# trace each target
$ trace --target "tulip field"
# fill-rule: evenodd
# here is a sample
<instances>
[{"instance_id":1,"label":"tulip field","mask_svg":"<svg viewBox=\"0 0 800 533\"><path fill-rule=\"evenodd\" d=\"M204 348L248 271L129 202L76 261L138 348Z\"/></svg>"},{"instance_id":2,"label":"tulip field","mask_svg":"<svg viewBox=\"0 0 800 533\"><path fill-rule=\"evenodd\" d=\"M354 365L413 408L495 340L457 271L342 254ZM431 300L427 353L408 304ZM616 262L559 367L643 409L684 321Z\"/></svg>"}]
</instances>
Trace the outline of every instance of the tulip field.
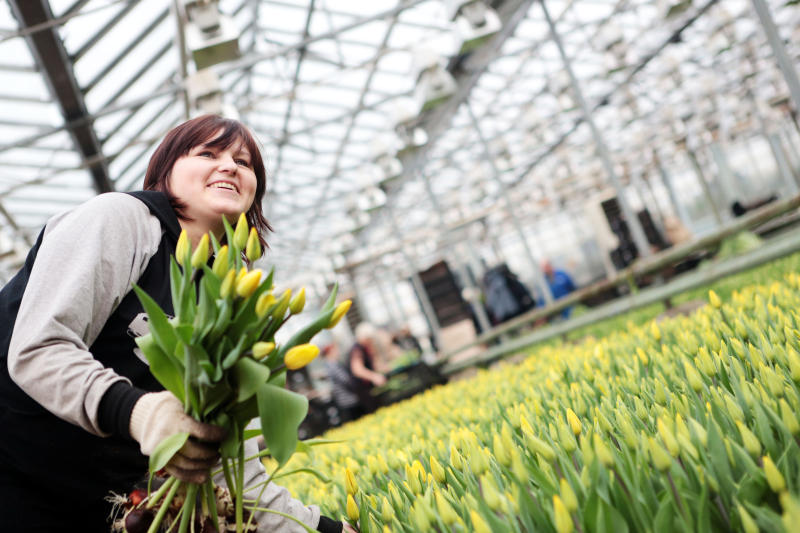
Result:
<instances>
[{"instance_id":1,"label":"tulip field","mask_svg":"<svg viewBox=\"0 0 800 533\"><path fill-rule=\"evenodd\" d=\"M628 327L599 338L536 347L521 364L501 364L470 379L451 382L325 434L324 440L340 442L313 446L303 444L284 470L295 472L281 480L300 500L319 504L323 513L350 521L366 532L468 531L485 532L583 532L798 531L800 523L800 275L794 273L800 261L796 255L760 269L752 284L703 293L708 303L690 315Z\"/></svg>"}]
</instances>

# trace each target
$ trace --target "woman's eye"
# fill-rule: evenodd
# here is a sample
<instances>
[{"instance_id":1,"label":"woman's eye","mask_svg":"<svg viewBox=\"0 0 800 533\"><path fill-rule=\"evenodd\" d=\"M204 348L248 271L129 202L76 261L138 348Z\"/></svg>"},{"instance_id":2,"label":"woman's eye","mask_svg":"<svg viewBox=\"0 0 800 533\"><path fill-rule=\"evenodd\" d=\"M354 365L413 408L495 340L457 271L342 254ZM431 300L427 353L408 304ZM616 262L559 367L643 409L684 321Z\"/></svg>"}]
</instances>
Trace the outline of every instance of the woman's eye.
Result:
<instances>
[{"instance_id":1,"label":"woman's eye","mask_svg":"<svg viewBox=\"0 0 800 533\"><path fill-rule=\"evenodd\" d=\"M198 153L198 155L202 157L214 157L214 153L208 150L204 150Z\"/></svg>"},{"instance_id":2,"label":"woman's eye","mask_svg":"<svg viewBox=\"0 0 800 533\"><path fill-rule=\"evenodd\" d=\"M248 161L244 159L237 159L235 160L237 164L242 166L249 167L250 165L249 161Z\"/></svg>"}]
</instances>

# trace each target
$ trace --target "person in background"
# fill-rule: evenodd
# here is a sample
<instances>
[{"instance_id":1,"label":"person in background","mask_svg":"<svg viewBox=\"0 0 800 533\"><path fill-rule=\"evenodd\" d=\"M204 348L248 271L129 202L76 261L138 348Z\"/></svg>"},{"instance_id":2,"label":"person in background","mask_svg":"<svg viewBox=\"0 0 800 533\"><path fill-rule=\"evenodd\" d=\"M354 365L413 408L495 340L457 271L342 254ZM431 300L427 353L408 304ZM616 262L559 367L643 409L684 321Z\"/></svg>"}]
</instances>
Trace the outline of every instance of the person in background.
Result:
<instances>
[{"instance_id":1,"label":"person in background","mask_svg":"<svg viewBox=\"0 0 800 533\"><path fill-rule=\"evenodd\" d=\"M198 422L184 413L182 402L156 381L134 341L148 330L143 309L131 287L135 282L169 313L172 309L169 269L181 229L196 243L210 231L220 240L224 234L222 216L233 222L244 212L249 225L257 229L261 242L270 228L260 208L266 185L266 173L257 142L243 123L207 114L173 128L151 156L144 180L144 192L101 194L69 212L50 218L21 270L0 292L0 444L0 520L0 531L44 533L63 530L108 533L111 491L125 495L147 474L148 458L164 438L186 431L191 437L166 466L166 472L180 480L201 483L218 460L223 428ZM261 496L260 505L298 518L306 527L275 513L257 512L259 531L306 532L309 527L325 532L353 531L348 526L321 515L318 507L294 500L286 489L269 482ZM256 486L267 479L262 464L250 460L245 473L245 486ZM250 441L248 455L255 452L255 441Z\"/></svg>"},{"instance_id":2,"label":"person in background","mask_svg":"<svg viewBox=\"0 0 800 533\"><path fill-rule=\"evenodd\" d=\"M344 423L358 418L366 413L355 392L354 378L341 361L339 348L334 342L323 347L324 364L331 382L331 393L332 399L339 413L341 422Z\"/></svg>"},{"instance_id":3,"label":"person in background","mask_svg":"<svg viewBox=\"0 0 800 533\"><path fill-rule=\"evenodd\" d=\"M542 272L549 287L554 300L558 300L576 290L576 287L571 277L564 271L559 269L555 269L550 262L546 260L542 264ZM561 311L561 317L565 319L569 317L572 307L567 307Z\"/></svg>"},{"instance_id":4,"label":"person in background","mask_svg":"<svg viewBox=\"0 0 800 533\"><path fill-rule=\"evenodd\" d=\"M372 388L386 384L387 378L379 371L381 364L378 353L378 330L370 323L362 322L355 329L355 343L348 352L347 361L347 367L353 379L354 393L358 396L360 404L367 413L374 411L377 407L377 403L371 392Z\"/></svg>"}]
</instances>

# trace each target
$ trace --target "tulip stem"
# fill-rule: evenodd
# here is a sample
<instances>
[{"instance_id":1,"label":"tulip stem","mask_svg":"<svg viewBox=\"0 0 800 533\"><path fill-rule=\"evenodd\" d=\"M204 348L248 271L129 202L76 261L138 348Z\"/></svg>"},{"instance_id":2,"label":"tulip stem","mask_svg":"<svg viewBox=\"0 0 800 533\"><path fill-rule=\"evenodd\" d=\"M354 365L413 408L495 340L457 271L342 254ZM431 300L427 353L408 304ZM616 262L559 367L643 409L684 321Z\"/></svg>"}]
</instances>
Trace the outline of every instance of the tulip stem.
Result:
<instances>
[{"instance_id":1,"label":"tulip stem","mask_svg":"<svg viewBox=\"0 0 800 533\"><path fill-rule=\"evenodd\" d=\"M576 472L579 473L580 473L581 470L578 464L578 463L575 452L573 452L572 457L572 461Z\"/></svg>"},{"instance_id":2,"label":"tulip stem","mask_svg":"<svg viewBox=\"0 0 800 533\"><path fill-rule=\"evenodd\" d=\"M726 511L719 495L716 495L715 501L723 519L724 519L728 530L730 528L730 519Z\"/></svg>"},{"instance_id":3,"label":"tulip stem","mask_svg":"<svg viewBox=\"0 0 800 533\"><path fill-rule=\"evenodd\" d=\"M582 529L577 517L574 513L571 515L576 531L579 533L583 533L583 529Z\"/></svg>"}]
</instances>

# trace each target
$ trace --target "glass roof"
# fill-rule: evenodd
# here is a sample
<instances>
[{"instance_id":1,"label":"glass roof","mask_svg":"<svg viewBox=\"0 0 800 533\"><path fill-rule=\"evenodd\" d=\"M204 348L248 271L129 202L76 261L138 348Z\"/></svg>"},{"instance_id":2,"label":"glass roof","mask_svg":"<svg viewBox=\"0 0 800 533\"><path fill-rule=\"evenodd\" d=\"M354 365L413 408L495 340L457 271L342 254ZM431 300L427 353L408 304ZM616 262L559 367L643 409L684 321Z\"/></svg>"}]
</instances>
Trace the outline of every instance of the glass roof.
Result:
<instances>
[{"instance_id":1,"label":"glass roof","mask_svg":"<svg viewBox=\"0 0 800 533\"><path fill-rule=\"evenodd\" d=\"M275 229L266 263L275 264L281 277L334 279L334 269L379 263L403 277L449 253L452 243L466 238L508 240L515 220L529 230L557 223L556 213L571 212L581 223L580 202L611 185L540 2L513 0L488 1L500 26L468 50L466 35L448 16L449 3L438 0L219 0L219 12L232 18L241 56L209 67L218 76L225 102L258 136L269 168L265 211ZM10 0L0 5L0 260L0 281L5 281L48 218L103 191L139 189L150 154L165 132L188 117L187 80L197 70L186 46L188 22L179 2L102 0ZM780 104L790 93L750 0L547 0L546 6L583 95L629 196L638 180L649 181L658 160L678 176L689 166L681 142L733 141L758 135L766 123L788 123ZM795 66L800 55L800 8L790 0L766 1ZM426 78L415 75L432 56L454 84L439 102L419 99Z\"/></svg>"}]
</instances>

